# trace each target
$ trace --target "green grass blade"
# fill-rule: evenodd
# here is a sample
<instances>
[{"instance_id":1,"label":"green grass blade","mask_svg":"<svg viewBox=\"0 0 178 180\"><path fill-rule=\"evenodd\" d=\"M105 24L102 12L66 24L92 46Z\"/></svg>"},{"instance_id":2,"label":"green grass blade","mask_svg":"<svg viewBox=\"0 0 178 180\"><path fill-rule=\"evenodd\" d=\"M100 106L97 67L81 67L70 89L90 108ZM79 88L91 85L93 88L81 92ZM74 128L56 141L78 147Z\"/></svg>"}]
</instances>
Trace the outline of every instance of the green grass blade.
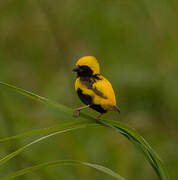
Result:
<instances>
[{"instance_id":1,"label":"green grass blade","mask_svg":"<svg viewBox=\"0 0 178 180\"><path fill-rule=\"evenodd\" d=\"M61 127L61 130L50 134L37 139L26 145L22 147L1 159L0 160L0 166L1 166L5 163L19 154L31 146L35 144L48 138L56 135L59 134L66 132L67 132L78 129L83 128L89 127L96 126L96 122L95 124L89 123L79 123L77 124L76 124L72 126L63 128L63 130Z\"/></svg>"},{"instance_id":2,"label":"green grass blade","mask_svg":"<svg viewBox=\"0 0 178 180\"><path fill-rule=\"evenodd\" d=\"M157 154L151 147L145 139L135 130L131 128L126 125L119 122L109 120L105 120L100 122L102 125L115 130L116 131L118 131L130 140L144 155L157 174L160 180L170 180L170 178L167 170L160 158Z\"/></svg>"},{"instance_id":3,"label":"green grass blade","mask_svg":"<svg viewBox=\"0 0 178 180\"><path fill-rule=\"evenodd\" d=\"M10 89L13 90L13 91L30 98L34 100L38 101L42 103L57 109L61 112L67 113L68 114L72 116L70 117L76 119L73 116L74 110L70 108L55 101L53 101L49 99L38 95L34 93L32 93L28 91L18 87L2 82L0 82L0 86L1 85ZM82 117L86 119L96 120L94 118L85 114L81 112L80 114L80 118Z\"/></svg>"},{"instance_id":4,"label":"green grass blade","mask_svg":"<svg viewBox=\"0 0 178 180\"><path fill-rule=\"evenodd\" d=\"M73 110L65 106L54 101L51 101L51 100L35 94L25 90L12 85L10 85L6 83L0 82L0 85L2 85L11 89L16 92L26 96L30 98L38 101L48 105L56 108L61 111L66 113L73 114Z\"/></svg>"},{"instance_id":5,"label":"green grass blade","mask_svg":"<svg viewBox=\"0 0 178 180\"><path fill-rule=\"evenodd\" d=\"M71 128L82 125L85 123L90 123L92 127L93 126L97 126L97 124L91 121L77 120L77 121L70 123L72 122L66 123L58 124L54 126L51 127L38 129L27 132L22 133L17 135L12 136L3 138L0 139L0 143L21 138L31 136L38 134L47 133L51 133L56 131L63 130L69 128Z\"/></svg>"},{"instance_id":6,"label":"green grass blade","mask_svg":"<svg viewBox=\"0 0 178 180\"><path fill-rule=\"evenodd\" d=\"M146 141L138 132L124 124L119 122L108 120L104 120L99 123L99 124L106 127L110 128L119 132L130 140L143 154L153 168L157 174L160 180L170 180L168 173L166 168L162 162L159 157L151 147ZM21 94L29 97L38 101L56 108L60 111L68 114L71 115L71 119L72 117L73 111L72 109L43 97L39 96L35 94L8 84L1 82L0 81L0 85L6 86L7 87ZM90 116L81 113L81 117L86 120L96 120ZM5 156L8 158L1 161L0 159L0 166L1 164L1 163L8 160L9 156L13 155L13 157L17 155L12 153L8 156ZM37 142L34 143L40 142L37 140L36 139ZM40 139L43 140L43 138ZM23 152L23 147L22 150Z\"/></svg>"},{"instance_id":7,"label":"green grass blade","mask_svg":"<svg viewBox=\"0 0 178 180\"><path fill-rule=\"evenodd\" d=\"M8 180L24 175L35 171L41 169L48 167L55 166L76 166L81 165L89 167L95 169L108 175L118 180L125 180L125 179L115 172L111 170L110 169L103 166L91 163L85 162L76 161L72 160L59 160L61 161L56 161L52 162L44 163L20 170L7 176L0 179L1 180Z\"/></svg>"}]
</instances>

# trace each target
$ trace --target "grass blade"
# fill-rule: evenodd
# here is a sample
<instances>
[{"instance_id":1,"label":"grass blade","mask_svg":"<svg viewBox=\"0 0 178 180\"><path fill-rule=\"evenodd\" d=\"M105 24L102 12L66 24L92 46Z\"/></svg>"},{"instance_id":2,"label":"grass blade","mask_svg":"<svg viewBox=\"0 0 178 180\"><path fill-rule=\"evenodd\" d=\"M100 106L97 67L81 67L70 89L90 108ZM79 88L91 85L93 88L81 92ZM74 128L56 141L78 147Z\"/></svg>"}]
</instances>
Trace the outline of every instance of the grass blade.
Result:
<instances>
[{"instance_id":1,"label":"grass blade","mask_svg":"<svg viewBox=\"0 0 178 180\"><path fill-rule=\"evenodd\" d=\"M144 155L157 174L160 180L170 180L170 178L167 170L160 158L157 154L151 147L145 139L135 130L126 125L119 122L109 120L105 120L100 122L100 124L109 128L113 129L118 132L118 131L130 140Z\"/></svg>"},{"instance_id":2,"label":"grass blade","mask_svg":"<svg viewBox=\"0 0 178 180\"><path fill-rule=\"evenodd\" d=\"M70 117L76 119L73 116L74 110L70 108L55 101L53 101L49 99L38 95L34 93L32 93L28 91L18 87L2 82L0 82L0 85L4 86L20 94L30 98L34 100L38 101L49 106L57 109L61 112L67 113L68 114L72 116ZM82 118L82 117L86 119L96 120L94 118L85 114L81 112L80 114L80 118Z\"/></svg>"},{"instance_id":3,"label":"grass blade","mask_svg":"<svg viewBox=\"0 0 178 180\"><path fill-rule=\"evenodd\" d=\"M81 165L89 167L95 169L108 175L118 180L125 180L125 179L115 172L111 170L110 169L103 166L91 163L78 161L70 160L59 160L61 161L56 161L45 163L44 163L27 168L20 170L7 176L0 179L1 180L8 180L24 175L35 171L41 169L48 167L55 166L76 166Z\"/></svg>"},{"instance_id":4,"label":"grass blade","mask_svg":"<svg viewBox=\"0 0 178 180\"><path fill-rule=\"evenodd\" d=\"M170 180L168 173L166 168L157 154L146 141L138 132L124 124L119 122L108 120L102 120L99 124L108 128L110 128L118 132L119 132L130 140L143 154L153 168L157 174L160 180ZM0 86L1 85L5 86L21 94L29 97L38 101L56 108L60 111L69 114L72 119L73 110L72 109L53 101L22 89L2 82L0 82ZM1 160L0 161L0 165L7 161L18 154L31 145L36 143L51 136L58 134L59 133L54 133L36 140L36 141L29 144L21 148L15 152L7 156ZM86 120L96 120L93 118L85 114L81 113L81 117ZM69 130L64 130L64 132L70 130L68 129ZM20 136L21 135L17 136L20 137ZM13 137L16 138L18 137Z\"/></svg>"},{"instance_id":5,"label":"grass blade","mask_svg":"<svg viewBox=\"0 0 178 180\"><path fill-rule=\"evenodd\" d=\"M62 130L69 128L71 128L79 126L85 124L83 123L87 123L91 125L92 126L97 126L97 124L91 121L77 120L78 121L67 123L58 124L56 125L51 127L38 129L27 132L26 132L16 135L8 137L7 137L0 139L0 143L4 143L4 142L17 139L25 137L32 136L38 134L47 133L51 133Z\"/></svg>"},{"instance_id":6,"label":"grass blade","mask_svg":"<svg viewBox=\"0 0 178 180\"><path fill-rule=\"evenodd\" d=\"M58 110L66 113L73 114L73 110L63 105L51 100L35 94L25 90L12 85L10 85L6 83L0 82L0 85L2 85L11 89L16 92L28 97L35 100L43 103L58 109Z\"/></svg>"},{"instance_id":7,"label":"grass blade","mask_svg":"<svg viewBox=\"0 0 178 180\"><path fill-rule=\"evenodd\" d=\"M91 163L78 161L70 160L59 160L61 161L56 161L45 163L44 163L20 170L7 176L0 179L1 180L8 180L24 175L35 171L44 168L54 166L76 166L81 165L89 167L95 169L108 175L112 177L117 179L118 180L126 180L118 174L114 172L108 168L107 168L103 166Z\"/></svg>"},{"instance_id":8,"label":"grass blade","mask_svg":"<svg viewBox=\"0 0 178 180\"><path fill-rule=\"evenodd\" d=\"M94 126L96 126L96 123L92 124L93 123L79 123L77 124L72 125L74 126L66 127L64 128L59 131L55 132L50 134L37 139L26 145L22 147L1 159L0 160L0 166L1 166L5 163L19 154L31 146L35 144L48 138L56 135L59 134L66 132L67 132L78 129L83 128Z\"/></svg>"}]
</instances>

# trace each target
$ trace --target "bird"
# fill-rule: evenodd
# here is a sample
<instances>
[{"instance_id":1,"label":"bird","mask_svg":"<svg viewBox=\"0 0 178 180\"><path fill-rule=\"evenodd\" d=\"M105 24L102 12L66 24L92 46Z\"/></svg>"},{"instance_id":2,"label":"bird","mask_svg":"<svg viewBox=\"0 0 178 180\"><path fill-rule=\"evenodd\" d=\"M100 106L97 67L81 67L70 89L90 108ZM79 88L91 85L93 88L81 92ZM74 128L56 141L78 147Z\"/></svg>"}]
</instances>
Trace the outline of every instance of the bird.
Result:
<instances>
[{"instance_id":1,"label":"bird","mask_svg":"<svg viewBox=\"0 0 178 180\"><path fill-rule=\"evenodd\" d=\"M101 116L105 113L109 111L113 111L118 112L120 113L120 109L117 107L116 102L115 94L111 84L105 77L100 74L100 66L96 57L92 56L84 56L80 58L79 58L76 63L74 69L73 67L73 71L77 73L77 77L75 81L75 91L77 92L78 96L80 99L85 105L85 106L77 108L74 110L78 113L74 116L79 117L80 115L80 111L87 108L91 108L100 113L97 117L96 120L101 120Z\"/></svg>"}]
</instances>

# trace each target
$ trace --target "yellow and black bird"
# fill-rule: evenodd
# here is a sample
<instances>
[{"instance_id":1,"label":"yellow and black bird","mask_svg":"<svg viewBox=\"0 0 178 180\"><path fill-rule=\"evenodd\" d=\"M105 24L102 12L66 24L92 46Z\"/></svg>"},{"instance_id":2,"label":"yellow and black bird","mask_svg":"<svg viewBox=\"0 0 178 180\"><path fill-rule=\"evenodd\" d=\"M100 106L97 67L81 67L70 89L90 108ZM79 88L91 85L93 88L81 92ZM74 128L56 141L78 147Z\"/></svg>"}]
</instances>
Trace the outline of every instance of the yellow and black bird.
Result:
<instances>
[{"instance_id":1,"label":"yellow and black bird","mask_svg":"<svg viewBox=\"0 0 178 180\"><path fill-rule=\"evenodd\" d=\"M78 117L80 114L80 110L90 107L98 112L100 112L100 114L97 118L99 121L102 114L107 112L108 111L115 111L120 112L119 108L116 105L116 103L115 94L111 84L107 79L100 74L100 68L99 64L97 60L94 56L84 56L77 61L76 65L73 70L73 71L77 72L77 78L75 82L75 89L80 99L86 106L82 107L76 109Z\"/></svg>"}]
</instances>

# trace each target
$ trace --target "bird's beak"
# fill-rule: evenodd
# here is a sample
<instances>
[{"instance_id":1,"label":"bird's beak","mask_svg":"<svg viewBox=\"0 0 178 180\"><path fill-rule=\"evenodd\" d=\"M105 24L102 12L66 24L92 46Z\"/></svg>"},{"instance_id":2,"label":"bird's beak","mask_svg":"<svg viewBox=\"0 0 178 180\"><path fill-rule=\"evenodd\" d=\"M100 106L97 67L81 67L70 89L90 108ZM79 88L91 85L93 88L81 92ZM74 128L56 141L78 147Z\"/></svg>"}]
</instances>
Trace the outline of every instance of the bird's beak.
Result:
<instances>
[{"instance_id":1,"label":"bird's beak","mask_svg":"<svg viewBox=\"0 0 178 180\"><path fill-rule=\"evenodd\" d=\"M73 70L74 72L78 72L80 69L80 67L78 66L74 67Z\"/></svg>"}]
</instances>

